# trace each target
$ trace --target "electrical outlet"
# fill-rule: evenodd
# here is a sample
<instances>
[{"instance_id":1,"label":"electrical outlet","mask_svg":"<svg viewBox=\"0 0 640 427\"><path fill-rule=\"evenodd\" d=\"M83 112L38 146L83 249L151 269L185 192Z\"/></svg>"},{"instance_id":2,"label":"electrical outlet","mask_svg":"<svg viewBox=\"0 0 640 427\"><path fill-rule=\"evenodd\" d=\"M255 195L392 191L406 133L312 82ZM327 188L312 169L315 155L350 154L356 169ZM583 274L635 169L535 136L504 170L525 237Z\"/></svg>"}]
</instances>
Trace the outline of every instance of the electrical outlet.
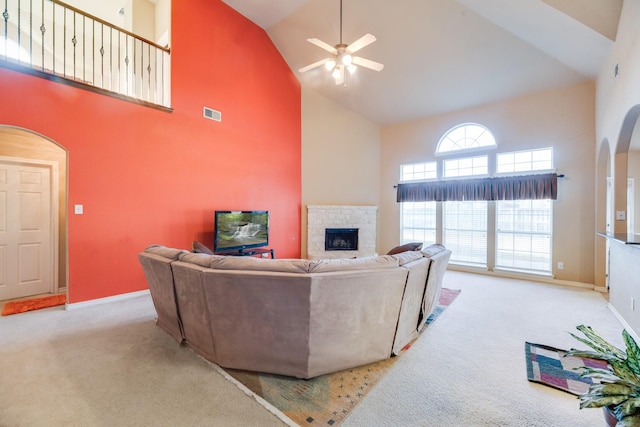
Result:
<instances>
[{"instance_id":1,"label":"electrical outlet","mask_svg":"<svg viewBox=\"0 0 640 427\"><path fill-rule=\"evenodd\" d=\"M626 215L625 211L616 211L616 220L624 220L626 219Z\"/></svg>"},{"instance_id":2,"label":"electrical outlet","mask_svg":"<svg viewBox=\"0 0 640 427\"><path fill-rule=\"evenodd\" d=\"M269 254L267 253L262 253L261 256L263 258L267 258Z\"/></svg>"},{"instance_id":3,"label":"electrical outlet","mask_svg":"<svg viewBox=\"0 0 640 427\"><path fill-rule=\"evenodd\" d=\"M557 265L557 269L559 270L563 270L564 268L564 263L562 262L558 262Z\"/></svg>"},{"instance_id":4,"label":"electrical outlet","mask_svg":"<svg viewBox=\"0 0 640 427\"><path fill-rule=\"evenodd\" d=\"M75 204L77 205L74 205L74 213L77 215L82 215L83 213L83 205L79 204Z\"/></svg>"}]
</instances>

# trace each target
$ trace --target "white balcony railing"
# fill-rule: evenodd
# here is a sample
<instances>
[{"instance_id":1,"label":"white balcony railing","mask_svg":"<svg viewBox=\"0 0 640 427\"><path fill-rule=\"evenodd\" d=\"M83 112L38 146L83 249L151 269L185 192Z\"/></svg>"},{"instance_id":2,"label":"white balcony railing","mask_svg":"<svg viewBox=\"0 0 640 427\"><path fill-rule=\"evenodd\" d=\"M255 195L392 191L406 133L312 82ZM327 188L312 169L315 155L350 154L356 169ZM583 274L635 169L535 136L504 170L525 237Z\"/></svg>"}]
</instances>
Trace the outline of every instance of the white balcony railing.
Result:
<instances>
[{"instance_id":1,"label":"white balcony railing","mask_svg":"<svg viewBox=\"0 0 640 427\"><path fill-rule=\"evenodd\" d=\"M134 101L170 109L170 48L162 46L57 0L0 0L0 66L36 74L42 77L54 76L59 80Z\"/></svg>"}]
</instances>

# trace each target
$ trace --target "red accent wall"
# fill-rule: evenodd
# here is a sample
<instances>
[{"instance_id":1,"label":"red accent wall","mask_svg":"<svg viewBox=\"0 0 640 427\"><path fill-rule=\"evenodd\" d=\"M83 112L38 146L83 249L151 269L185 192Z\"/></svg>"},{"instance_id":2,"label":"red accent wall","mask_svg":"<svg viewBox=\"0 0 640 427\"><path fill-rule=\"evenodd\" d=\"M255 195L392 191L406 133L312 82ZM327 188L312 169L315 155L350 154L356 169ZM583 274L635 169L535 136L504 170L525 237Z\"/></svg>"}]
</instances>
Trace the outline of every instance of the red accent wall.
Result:
<instances>
[{"instance_id":1,"label":"red accent wall","mask_svg":"<svg viewBox=\"0 0 640 427\"><path fill-rule=\"evenodd\" d=\"M0 68L0 123L30 129L53 139L68 150L69 162L68 220L69 252L69 301L74 303L146 289L146 282L136 255L146 246L155 243L188 249L194 239L212 245L214 209L265 209L271 212L270 245L279 257L299 257L301 225L301 96L299 84L265 32L218 0L173 0L172 5L172 113L167 113L31 76ZM222 111L222 124L202 118L203 105ZM84 204L84 215L73 215L74 204Z\"/></svg>"}]
</instances>

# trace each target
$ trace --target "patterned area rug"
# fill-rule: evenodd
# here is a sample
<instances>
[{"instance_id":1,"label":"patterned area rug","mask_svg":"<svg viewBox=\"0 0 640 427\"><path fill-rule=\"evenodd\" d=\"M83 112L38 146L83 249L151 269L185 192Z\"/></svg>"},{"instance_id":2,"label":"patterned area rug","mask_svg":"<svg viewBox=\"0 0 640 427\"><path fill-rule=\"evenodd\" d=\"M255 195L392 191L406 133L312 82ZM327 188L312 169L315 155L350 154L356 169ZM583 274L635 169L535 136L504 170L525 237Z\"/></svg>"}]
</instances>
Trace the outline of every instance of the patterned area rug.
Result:
<instances>
[{"instance_id":1,"label":"patterned area rug","mask_svg":"<svg viewBox=\"0 0 640 427\"><path fill-rule=\"evenodd\" d=\"M576 395L579 395L588 391L589 385L594 382L589 378L580 378L580 367L607 368L607 363L603 361L585 358L570 356L565 356L567 351L544 345L525 342L525 351L528 380L534 382L542 384Z\"/></svg>"},{"instance_id":2,"label":"patterned area rug","mask_svg":"<svg viewBox=\"0 0 640 427\"><path fill-rule=\"evenodd\" d=\"M289 377L228 369L223 370L252 391L282 412L293 421L302 426L338 426L367 394L390 369L398 357L394 357L375 363L335 373L323 375L309 380L303 380ZM442 312L458 295L461 291L443 288L438 304L433 313L426 321L427 325L433 322Z\"/></svg>"}]
</instances>

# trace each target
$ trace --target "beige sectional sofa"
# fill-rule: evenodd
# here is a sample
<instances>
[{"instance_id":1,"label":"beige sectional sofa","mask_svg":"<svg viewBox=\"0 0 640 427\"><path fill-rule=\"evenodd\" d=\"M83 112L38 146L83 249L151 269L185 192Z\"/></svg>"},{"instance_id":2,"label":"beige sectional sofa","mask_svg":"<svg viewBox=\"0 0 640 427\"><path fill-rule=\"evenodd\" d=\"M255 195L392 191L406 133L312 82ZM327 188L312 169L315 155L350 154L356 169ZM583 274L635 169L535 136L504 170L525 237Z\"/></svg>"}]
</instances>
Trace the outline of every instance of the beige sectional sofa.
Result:
<instances>
[{"instance_id":1,"label":"beige sectional sofa","mask_svg":"<svg viewBox=\"0 0 640 427\"><path fill-rule=\"evenodd\" d=\"M439 244L422 250L390 255L350 259L312 260L220 256L197 253L155 245L147 248L138 255L146 277L157 314L157 324L177 341L185 344L205 358L223 367L309 378L381 360L396 354L416 337L438 300L444 274L451 253Z\"/></svg>"}]
</instances>

